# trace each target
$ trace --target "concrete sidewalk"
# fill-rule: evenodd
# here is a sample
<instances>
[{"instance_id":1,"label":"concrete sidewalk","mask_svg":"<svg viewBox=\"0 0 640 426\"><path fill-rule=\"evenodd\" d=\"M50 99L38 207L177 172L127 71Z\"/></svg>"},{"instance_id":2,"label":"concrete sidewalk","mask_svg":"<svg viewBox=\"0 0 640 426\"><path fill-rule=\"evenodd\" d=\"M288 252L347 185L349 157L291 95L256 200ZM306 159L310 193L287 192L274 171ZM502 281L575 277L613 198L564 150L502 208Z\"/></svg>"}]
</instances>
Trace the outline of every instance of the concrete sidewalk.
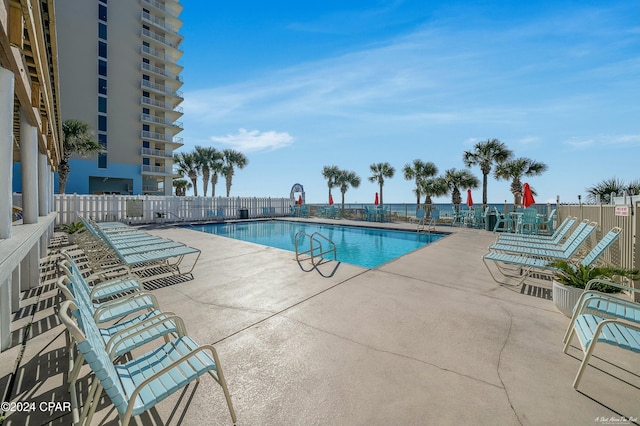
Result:
<instances>
[{"instance_id":1,"label":"concrete sidewalk","mask_svg":"<svg viewBox=\"0 0 640 426\"><path fill-rule=\"evenodd\" d=\"M189 334L199 343L213 343L218 351L240 425L440 425L444 424L533 425L579 425L617 423L640 417L640 359L629 352L599 346L577 392L571 386L583 355L575 343L568 356L562 353L562 338L569 321L546 298L527 295L528 291L495 284L480 259L496 235L485 231L445 227L450 236L370 271L347 264L328 263L306 273L296 262L293 253L180 228L159 229L151 232L186 243L203 251L192 280L153 288L162 308L184 317ZM11 401L70 401L62 385L66 372L65 336L53 309L57 300L55 288L45 285L40 293L32 296L34 308L16 323L16 346L0 355L0 389L5 390L21 347L20 327L32 323L11 396ZM204 375L199 384L193 384L136 419L137 424L232 424L221 388L209 377ZM69 424L70 416L64 411L11 413L5 424ZM94 424L117 424L116 413L106 397L94 418ZM86 393L87 380L80 381L80 394Z\"/></svg>"}]
</instances>

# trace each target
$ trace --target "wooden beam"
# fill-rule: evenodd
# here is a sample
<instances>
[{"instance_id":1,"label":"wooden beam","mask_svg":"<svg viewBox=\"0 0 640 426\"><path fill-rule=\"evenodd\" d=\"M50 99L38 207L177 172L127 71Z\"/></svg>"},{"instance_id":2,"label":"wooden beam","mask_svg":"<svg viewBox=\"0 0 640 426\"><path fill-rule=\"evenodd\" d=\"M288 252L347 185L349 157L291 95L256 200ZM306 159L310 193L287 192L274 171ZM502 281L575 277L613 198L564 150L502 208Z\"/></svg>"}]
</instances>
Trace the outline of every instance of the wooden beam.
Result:
<instances>
[{"instance_id":1,"label":"wooden beam","mask_svg":"<svg viewBox=\"0 0 640 426\"><path fill-rule=\"evenodd\" d=\"M40 85L38 82L32 81L31 86L31 105L36 108L40 108L40 96L41 94Z\"/></svg>"},{"instance_id":2,"label":"wooden beam","mask_svg":"<svg viewBox=\"0 0 640 426\"><path fill-rule=\"evenodd\" d=\"M23 50L24 32L24 21L21 4L11 1L9 5L9 16L8 27L9 40L10 44L19 48Z\"/></svg>"}]
</instances>

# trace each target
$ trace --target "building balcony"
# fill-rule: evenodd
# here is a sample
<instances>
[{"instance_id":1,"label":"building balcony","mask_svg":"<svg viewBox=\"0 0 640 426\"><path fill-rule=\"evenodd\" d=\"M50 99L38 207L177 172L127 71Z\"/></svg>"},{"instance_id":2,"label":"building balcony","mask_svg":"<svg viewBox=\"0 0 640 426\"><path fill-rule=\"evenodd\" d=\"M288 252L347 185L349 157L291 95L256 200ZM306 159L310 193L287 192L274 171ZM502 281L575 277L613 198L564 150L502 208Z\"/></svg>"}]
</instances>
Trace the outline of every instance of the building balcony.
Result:
<instances>
[{"instance_id":1,"label":"building balcony","mask_svg":"<svg viewBox=\"0 0 640 426\"><path fill-rule=\"evenodd\" d=\"M144 46L144 44L141 48L141 53L153 58L158 61L165 62L170 64L180 66L176 63L180 60L179 55L173 55L166 51L155 49L149 46ZM176 51L180 53L182 51Z\"/></svg>"},{"instance_id":2,"label":"building balcony","mask_svg":"<svg viewBox=\"0 0 640 426\"><path fill-rule=\"evenodd\" d=\"M183 112L183 108L180 106L175 106L170 102L164 101L160 101L147 97L142 96L140 101L142 105L156 107L164 110L169 112L173 112L181 115Z\"/></svg>"},{"instance_id":3,"label":"building balcony","mask_svg":"<svg viewBox=\"0 0 640 426\"><path fill-rule=\"evenodd\" d=\"M142 11L141 14L141 20L144 22L149 23L162 30L172 33L172 36L182 39L182 36L178 34L180 28L174 25L173 25L165 20L152 15L148 12Z\"/></svg>"},{"instance_id":4,"label":"building balcony","mask_svg":"<svg viewBox=\"0 0 640 426\"><path fill-rule=\"evenodd\" d=\"M163 142L172 144L183 145L183 138L181 137L167 135L160 133L148 131L141 131L141 138L147 140L151 140Z\"/></svg>"},{"instance_id":5,"label":"building balcony","mask_svg":"<svg viewBox=\"0 0 640 426\"><path fill-rule=\"evenodd\" d=\"M175 91L168 87L163 85L146 80L141 80L141 88L145 90L152 90L156 92L164 95L178 98L182 101L184 99L181 91L177 90Z\"/></svg>"},{"instance_id":6,"label":"building balcony","mask_svg":"<svg viewBox=\"0 0 640 426\"><path fill-rule=\"evenodd\" d=\"M170 72L169 70L157 67L147 63L141 62L141 70L149 72L165 77L169 79L178 81L182 83L182 78L178 74Z\"/></svg>"},{"instance_id":7,"label":"building balcony","mask_svg":"<svg viewBox=\"0 0 640 426\"><path fill-rule=\"evenodd\" d=\"M173 176L174 174L172 167L168 166L161 166L141 165L141 174L154 175Z\"/></svg>"},{"instance_id":8,"label":"building balcony","mask_svg":"<svg viewBox=\"0 0 640 426\"><path fill-rule=\"evenodd\" d=\"M164 3L156 0L142 0L142 4L147 5L152 7L156 10L167 14L177 19L182 10L183 6L174 0L166 0Z\"/></svg>"},{"instance_id":9,"label":"building balcony","mask_svg":"<svg viewBox=\"0 0 640 426\"><path fill-rule=\"evenodd\" d=\"M175 39L169 38L165 36L143 28L141 31L142 36L160 43L166 46L179 50L178 47L182 39L181 37L175 37Z\"/></svg>"},{"instance_id":10,"label":"building balcony","mask_svg":"<svg viewBox=\"0 0 640 426\"><path fill-rule=\"evenodd\" d=\"M183 123L178 121L173 121L160 117L155 116L148 114L141 114L140 119L144 122L152 123L158 125L174 127L183 130Z\"/></svg>"},{"instance_id":11,"label":"building balcony","mask_svg":"<svg viewBox=\"0 0 640 426\"><path fill-rule=\"evenodd\" d=\"M154 157L169 158L173 158L173 153L169 151L147 148L142 148L141 151L141 155L143 156Z\"/></svg>"}]
</instances>

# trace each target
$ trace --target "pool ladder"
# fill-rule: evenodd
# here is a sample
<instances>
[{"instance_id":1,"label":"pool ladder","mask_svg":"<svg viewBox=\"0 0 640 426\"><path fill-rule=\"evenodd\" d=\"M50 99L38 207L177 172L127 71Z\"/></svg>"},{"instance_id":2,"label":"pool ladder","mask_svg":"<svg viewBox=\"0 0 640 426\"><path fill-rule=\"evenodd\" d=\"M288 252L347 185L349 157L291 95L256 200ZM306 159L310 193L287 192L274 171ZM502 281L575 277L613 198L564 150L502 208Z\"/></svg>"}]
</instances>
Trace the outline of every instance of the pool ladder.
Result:
<instances>
[{"instance_id":1,"label":"pool ladder","mask_svg":"<svg viewBox=\"0 0 640 426\"><path fill-rule=\"evenodd\" d=\"M337 260L335 243L325 236L318 232L315 232L310 235L302 231L295 234L294 241L296 256L296 261L300 262L300 255L309 255L311 261L314 266L317 266L327 254L333 254L333 261ZM309 242L309 250L300 250L300 245L304 243L305 237ZM316 258L320 259L316 264Z\"/></svg>"}]
</instances>

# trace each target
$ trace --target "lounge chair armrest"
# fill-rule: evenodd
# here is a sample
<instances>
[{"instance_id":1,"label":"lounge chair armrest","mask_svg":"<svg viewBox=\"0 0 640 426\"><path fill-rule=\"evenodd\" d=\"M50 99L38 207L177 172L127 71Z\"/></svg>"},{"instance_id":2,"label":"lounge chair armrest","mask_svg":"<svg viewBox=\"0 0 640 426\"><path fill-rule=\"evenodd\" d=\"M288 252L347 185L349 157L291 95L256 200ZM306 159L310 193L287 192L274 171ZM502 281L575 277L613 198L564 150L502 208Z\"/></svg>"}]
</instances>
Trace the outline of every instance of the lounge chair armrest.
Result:
<instances>
[{"instance_id":1,"label":"lounge chair armrest","mask_svg":"<svg viewBox=\"0 0 640 426\"><path fill-rule=\"evenodd\" d=\"M137 292L133 294L111 301L106 302L96 309L94 313L94 320L98 323L104 312L115 307L129 303L137 299L149 298L151 300L151 304L155 309L159 309L158 304L156 297L152 294L145 292Z\"/></svg>"},{"instance_id":2,"label":"lounge chair armrest","mask_svg":"<svg viewBox=\"0 0 640 426\"><path fill-rule=\"evenodd\" d=\"M105 347L111 359L125 340L139 336L148 331L162 324L167 324L169 329L174 328L180 337L186 335L186 328L182 319L182 318L170 312L167 312L147 319L122 330L111 336L105 346ZM147 342L155 340L164 336L164 334L156 336Z\"/></svg>"},{"instance_id":3,"label":"lounge chair armrest","mask_svg":"<svg viewBox=\"0 0 640 426\"><path fill-rule=\"evenodd\" d=\"M108 267L104 269L97 271L86 277L86 281L89 282L98 280L103 281L108 281L119 277L125 275L130 275L132 274L129 268L125 265L120 264L112 267Z\"/></svg>"},{"instance_id":4,"label":"lounge chair armrest","mask_svg":"<svg viewBox=\"0 0 640 426\"><path fill-rule=\"evenodd\" d=\"M99 291L113 287L117 287L121 283L125 281L124 279L118 279L118 280L107 282L95 284L94 286L90 287L91 289L89 296L92 301L96 300L95 299L95 294ZM138 289L132 288L131 291L142 291L141 285Z\"/></svg>"}]
</instances>

